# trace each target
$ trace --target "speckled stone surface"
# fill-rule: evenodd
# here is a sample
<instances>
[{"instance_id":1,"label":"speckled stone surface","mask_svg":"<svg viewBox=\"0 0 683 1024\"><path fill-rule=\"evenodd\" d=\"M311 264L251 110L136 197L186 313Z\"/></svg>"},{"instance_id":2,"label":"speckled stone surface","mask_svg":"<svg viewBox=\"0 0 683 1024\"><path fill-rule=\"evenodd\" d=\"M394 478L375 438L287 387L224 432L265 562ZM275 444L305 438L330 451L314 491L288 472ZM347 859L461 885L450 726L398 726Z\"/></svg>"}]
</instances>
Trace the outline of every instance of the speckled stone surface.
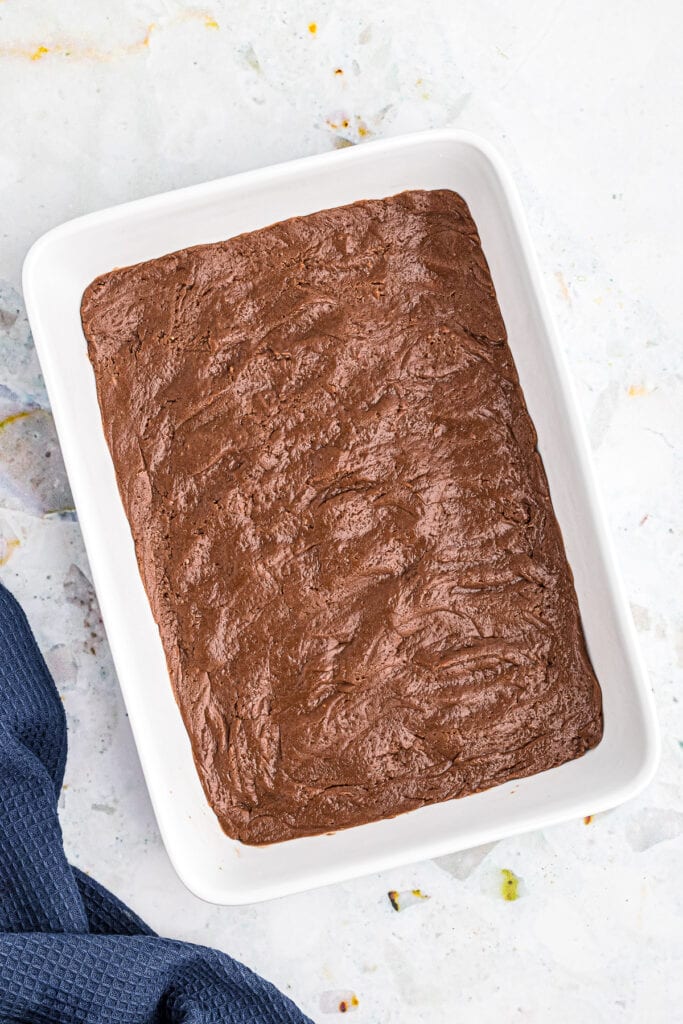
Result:
<instances>
[{"instance_id":1,"label":"speckled stone surface","mask_svg":"<svg viewBox=\"0 0 683 1024\"><path fill-rule=\"evenodd\" d=\"M677 46L683 15L677 3L538 4L525 0L510 7L474 0L413 3L310 2L233 4L219 0L201 7L169 0L112 5L0 0L0 533L0 576L24 603L65 701L70 731L69 763L60 806L69 856L128 901L160 932L225 948L282 986L319 1024L336 1019L343 1003L359 1022L492 1024L496 1022L673 1022L683 1015L683 898L679 881L683 850L683 617L681 540L683 361L680 261L683 143L677 101L683 81ZM114 673L19 291L21 262L30 243L55 223L109 204L260 165L409 130L449 125L474 129L497 144L517 179L588 429L612 532L655 695L663 734L663 759L656 779L640 797L613 812L400 870L254 907L214 909L190 896L175 876L161 844Z\"/></svg>"}]
</instances>

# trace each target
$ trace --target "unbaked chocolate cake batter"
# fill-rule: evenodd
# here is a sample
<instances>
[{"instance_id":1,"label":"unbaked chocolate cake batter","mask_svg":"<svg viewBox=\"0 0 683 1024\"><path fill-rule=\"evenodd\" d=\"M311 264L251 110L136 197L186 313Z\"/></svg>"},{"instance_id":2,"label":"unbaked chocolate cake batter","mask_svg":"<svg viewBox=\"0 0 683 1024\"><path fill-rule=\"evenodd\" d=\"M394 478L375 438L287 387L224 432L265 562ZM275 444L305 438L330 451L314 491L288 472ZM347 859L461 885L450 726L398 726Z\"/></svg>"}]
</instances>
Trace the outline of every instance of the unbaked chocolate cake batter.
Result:
<instances>
[{"instance_id":1,"label":"unbaked chocolate cake batter","mask_svg":"<svg viewBox=\"0 0 683 1024\"><path fill-rule=\"evenodd\" d=\"M82 316L106 434L145 583L204 790L227 834L258 845L347 827L480 790L570 761L598 743L602 732L601 694L585 649L573 582L485 257L465 201L451 191L416 191L298 218L223 242L185 250L99 277L83 295Z\"/></svg>"}]
</instances>

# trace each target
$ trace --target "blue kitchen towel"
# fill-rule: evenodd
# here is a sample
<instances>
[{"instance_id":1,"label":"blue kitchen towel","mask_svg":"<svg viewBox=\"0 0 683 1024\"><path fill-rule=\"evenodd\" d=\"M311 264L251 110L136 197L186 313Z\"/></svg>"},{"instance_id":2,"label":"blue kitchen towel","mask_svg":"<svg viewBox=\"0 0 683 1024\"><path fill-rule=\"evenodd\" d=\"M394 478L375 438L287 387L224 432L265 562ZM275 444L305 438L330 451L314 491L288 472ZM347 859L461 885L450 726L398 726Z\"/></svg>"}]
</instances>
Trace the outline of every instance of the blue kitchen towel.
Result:
<instances>
[{"instance_id":1,"label":"blue kitchen towel","mask_svg":"<svg viewBox=\"0 0 683 1024\"><path fill-rule=\"evenodd\" d=\"M244 966L216 950L160 938L109 892L66 862L57 812L67 750L66 723L62 703L24 615L13 596L0 584L0 1021L48 1024L133 1024L171 1022L200 1024L304 1024L308 1020L289 999Z\"/></svg>"}]
</instances>

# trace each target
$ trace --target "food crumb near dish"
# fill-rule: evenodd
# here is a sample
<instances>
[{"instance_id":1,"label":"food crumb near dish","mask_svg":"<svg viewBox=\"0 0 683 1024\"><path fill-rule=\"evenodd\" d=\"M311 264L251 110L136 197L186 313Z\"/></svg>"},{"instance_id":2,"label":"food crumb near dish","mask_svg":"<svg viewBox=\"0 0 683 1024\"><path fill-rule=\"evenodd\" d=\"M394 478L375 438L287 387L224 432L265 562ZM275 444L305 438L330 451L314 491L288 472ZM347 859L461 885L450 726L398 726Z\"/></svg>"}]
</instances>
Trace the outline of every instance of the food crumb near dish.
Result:
<instances>
[{"instance_id":1,"label":"food crumb near dish","mask_svg":"<svg viewBox=\"0 0 683 1024\"><path fill-rule=\"evenodd\" d=\"M419 903L430 899L431 897L418 888L400 891L394 890L388 891L387 895L393 909L397 912L403 911L409 907Z\"/></svg>"},{"instance_id":2,"label":"food crumb near dish","mask_svg":"<svg viewBox=\"0 0 683 1024\"><path fill-rule=\"evenodd\" d=\"M331 990L321 993L320 1000L320 1009L322 1013L330 1014L335 1013L347 1013L355 1010L360 1006L360 1001L356 993L351 990Z\"/></svg>"}]
</instances>

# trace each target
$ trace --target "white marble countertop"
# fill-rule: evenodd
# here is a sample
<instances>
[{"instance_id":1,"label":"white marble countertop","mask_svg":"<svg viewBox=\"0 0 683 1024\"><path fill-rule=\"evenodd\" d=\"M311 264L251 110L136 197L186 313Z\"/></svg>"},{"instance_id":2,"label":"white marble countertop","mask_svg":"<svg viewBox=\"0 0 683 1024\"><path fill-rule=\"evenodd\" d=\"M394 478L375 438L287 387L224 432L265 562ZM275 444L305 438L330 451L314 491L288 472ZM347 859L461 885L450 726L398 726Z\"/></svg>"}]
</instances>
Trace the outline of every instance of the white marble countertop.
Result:
<instances>
[{"instance_id":1,"label":"white marble countertop","mask_svg":"<svg viewBox=\"0 0 683 1024\"><path fill-rule=\"evenodd\" d=\"M339 1000L356 993L355 1019L374 1024L487 1024L491 1022L670 1022L683 1019L683 697L677 695L683 664L682 542L683 292L680 285L683 220L680 44L683 10L674 0L502 4L487 0L368 3L361 0L207 1L205 7L178 0L126 0L118 5L72 0L0 0L0 576L24 604L64 698L69 721L69 761L60 810L69 857L125 899L161 933L221 947L275 981L320 1024L337 1019ZM116 681L21 299L20 266L30 243L50 226L88 210L236 171L407 130L460 125L486 136L502 151L519 185L588 429L613 535L656 698L663 735L663 757L656 779L640 797L615 811L434 861L250 908L214 908L193 898L176 878L161 844ZM386 892L418 887L431 898L394 912ZM518 900L505 902L500 894L504 868L522 878Z\"/></svg>"}]
</instances>

